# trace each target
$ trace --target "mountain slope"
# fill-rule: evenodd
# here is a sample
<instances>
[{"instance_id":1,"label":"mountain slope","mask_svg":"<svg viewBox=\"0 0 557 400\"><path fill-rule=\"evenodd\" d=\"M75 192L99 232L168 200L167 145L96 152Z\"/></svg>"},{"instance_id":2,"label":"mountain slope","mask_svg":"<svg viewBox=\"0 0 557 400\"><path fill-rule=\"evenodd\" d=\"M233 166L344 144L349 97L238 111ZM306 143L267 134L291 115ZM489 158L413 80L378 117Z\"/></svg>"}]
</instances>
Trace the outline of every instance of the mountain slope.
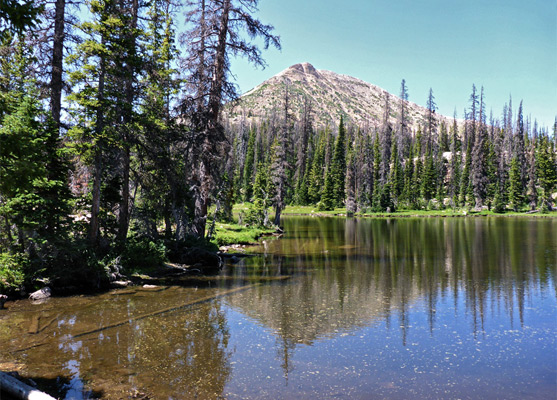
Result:
<instances>
[{"instance_id":1,"label":"mountain slope","mask_svg":"<svg viewBox=\"0 0 557 400\"><path fill-rule=\"evenodd\" d=\"M337 124L341 115L348 121L360 126L379 125L383 119L385 103L385 96L389 97L390 118L391 123L396 126L400 108L400 98L389 93L379 87L356 78L324 70L318 70L308 63L294 65L274 76L243 95L233 108L229 110L228 116L233 122L242 118L255 119L268 117L274 112L280 115L283 110L285 87L289 87L291 110L296 114L301 112L304 96L308 96L312 101L314 116L314 122L318 125ZM409 125L412 129L417 129L418 125L425 122L428 110L411 102L406 102ZM448 119L439 114L437 118Z\"/></svg>"}]
</instances>

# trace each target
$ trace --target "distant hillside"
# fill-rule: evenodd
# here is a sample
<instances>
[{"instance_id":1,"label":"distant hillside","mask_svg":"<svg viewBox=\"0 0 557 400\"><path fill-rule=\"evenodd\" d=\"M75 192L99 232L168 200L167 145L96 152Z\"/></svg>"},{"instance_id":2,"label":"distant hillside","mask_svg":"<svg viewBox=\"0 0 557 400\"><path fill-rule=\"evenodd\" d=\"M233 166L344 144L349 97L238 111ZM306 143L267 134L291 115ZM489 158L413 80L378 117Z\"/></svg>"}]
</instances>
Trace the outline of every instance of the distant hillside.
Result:
<instances>
[{"instance_id":1,"label":"distant hillside","mask_svg":"<svg viewBox=\"0 0 557 400\"><path fill-rule=\"evenodd\" d=\"M387 92L379 87L356 78L324 70L318 70L308 63L294 65L267 80L242 96L233 108L228 108L228 116L233 122L237 122L243 116L249 119L256 119L268 117L273 111L281 113L286 84L289 84L291 108L295 115L301 111L304 94L313 100L314 121L316 125L337 124L341 114L348 121L360 126L379 124L383 118L385 102L385 96L389 96L390 112L391 123L396 126L400 108L400 98ZM407 102L409 125L412 129L417 129L418 125L424 123L427 113L427 109L411 102ZM448 119L442 115L437 118Z\"/></svg>"}]
</instances>

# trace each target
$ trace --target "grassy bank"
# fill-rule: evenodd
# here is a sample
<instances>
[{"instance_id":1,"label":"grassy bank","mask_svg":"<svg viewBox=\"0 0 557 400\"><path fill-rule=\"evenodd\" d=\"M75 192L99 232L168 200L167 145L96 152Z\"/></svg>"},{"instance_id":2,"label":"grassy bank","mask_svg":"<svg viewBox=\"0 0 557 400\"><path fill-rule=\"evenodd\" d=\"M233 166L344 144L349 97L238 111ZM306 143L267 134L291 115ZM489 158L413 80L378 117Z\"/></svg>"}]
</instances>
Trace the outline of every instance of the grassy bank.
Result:
<instances>
[{"instance_id":1,"label":"grassy bank","mask_svg":"<svg viewBox=\"0 0 557 400\"><path fill-rule=\"evenodd\" d=\"M441 210L403 210L392 213L383 212L373 213L375 212L357 213L354 215L357 217L386 217L390 218L403 217L452 217L475 216L499 216L508 217L512 216L521 217L557 217L557 211L542 213L539 212L530 214L526 211L520 212L508 211L504 213L497 213L487 210L480 211L480 212L461 209L445 209ZM322 211L318 210L317 206L287 206L283 212L283 215L302 215L325 216L346 216L346 208L337 208L331 211Z\"/></svg>"},{"instance_id":2,"label":"grassy bank","mask_svg":"<svg viewBox=\"0 0 557 400\"><path fill-rule=\"evenodd\" d=\"M273 234L277 229L271 228L251 227L237 224L227 223L217 223L215 225L215 232L211 242L219 246L222 246L236 244L255 244L263 236Z\"/></svg>"}]
</instances>

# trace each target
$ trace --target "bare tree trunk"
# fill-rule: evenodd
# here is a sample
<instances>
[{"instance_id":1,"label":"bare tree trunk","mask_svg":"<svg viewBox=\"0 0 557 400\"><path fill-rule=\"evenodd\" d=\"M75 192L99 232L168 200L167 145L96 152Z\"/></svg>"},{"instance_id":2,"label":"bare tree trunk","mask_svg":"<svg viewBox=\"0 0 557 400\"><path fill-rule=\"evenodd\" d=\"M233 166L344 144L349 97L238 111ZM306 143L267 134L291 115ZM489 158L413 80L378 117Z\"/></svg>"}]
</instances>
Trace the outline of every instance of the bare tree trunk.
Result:
<instances>
[{"instance_id":1,"label":"bare tree trunk","mask_svg":"<svg viewBox=\"0 0 557 400\"><path fill-rule=\"evenodd\" d=\"M199 238L204 237L206 226L207 212L212 181L212 175L210 165L214 162L213 158L216 153L216 148L221 140L222 133L219 124L219 118L222 99L222 93L225 76L226 64L226 52L229 22L229 15L231 7L230 0L224 0L220 23L215 60L213 64L214 73L209 94L207 123L202 125L204 130L203 134L204 138L201 148L200 161L197 172L198 187L199 191L196 196L194 213L193 230L194 235Z\"/></svg>"},{"instance_id":2,"label":"bare tree trunk","mask_svg":"<svg viewBox=\"0 0 557 400\"><path fill-rule=\"evenodd\" d=\"M51 77L51 110L52 116L58 130L59 129L61 114L61 101L63 80L62 82L63 66L64 28L65 20L65 0L56 0L55 8L54 27L53 50L51 68L52 66Z\"/></svg>"}]
</instances>

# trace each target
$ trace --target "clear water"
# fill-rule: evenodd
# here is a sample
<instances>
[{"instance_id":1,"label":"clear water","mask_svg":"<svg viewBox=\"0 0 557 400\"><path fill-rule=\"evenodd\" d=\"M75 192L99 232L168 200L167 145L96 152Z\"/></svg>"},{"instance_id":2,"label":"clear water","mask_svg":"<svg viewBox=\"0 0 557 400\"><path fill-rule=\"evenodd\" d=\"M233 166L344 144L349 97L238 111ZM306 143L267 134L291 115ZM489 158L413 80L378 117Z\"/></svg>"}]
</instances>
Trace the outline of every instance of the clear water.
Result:
<instances>
[{"instance_id":1,"label":"clear water","mask_svg":"<svg viewBox=\"0 0 557 400\"><path fill-rule=\"evenodd\" d=\"M180 285L155 289L131 288L90 297L54 298L38 306L25 301L7 304L9 309L0 312L0 370L14 370L56 390L58 395L66 399L146 397L156 399L551 399L557 398L557 219L492 218L356 219L291 217L283 220L287 235L249 250L258 256L227 266L219 277L185 281Z\"/></svg>"}]
</instances>

